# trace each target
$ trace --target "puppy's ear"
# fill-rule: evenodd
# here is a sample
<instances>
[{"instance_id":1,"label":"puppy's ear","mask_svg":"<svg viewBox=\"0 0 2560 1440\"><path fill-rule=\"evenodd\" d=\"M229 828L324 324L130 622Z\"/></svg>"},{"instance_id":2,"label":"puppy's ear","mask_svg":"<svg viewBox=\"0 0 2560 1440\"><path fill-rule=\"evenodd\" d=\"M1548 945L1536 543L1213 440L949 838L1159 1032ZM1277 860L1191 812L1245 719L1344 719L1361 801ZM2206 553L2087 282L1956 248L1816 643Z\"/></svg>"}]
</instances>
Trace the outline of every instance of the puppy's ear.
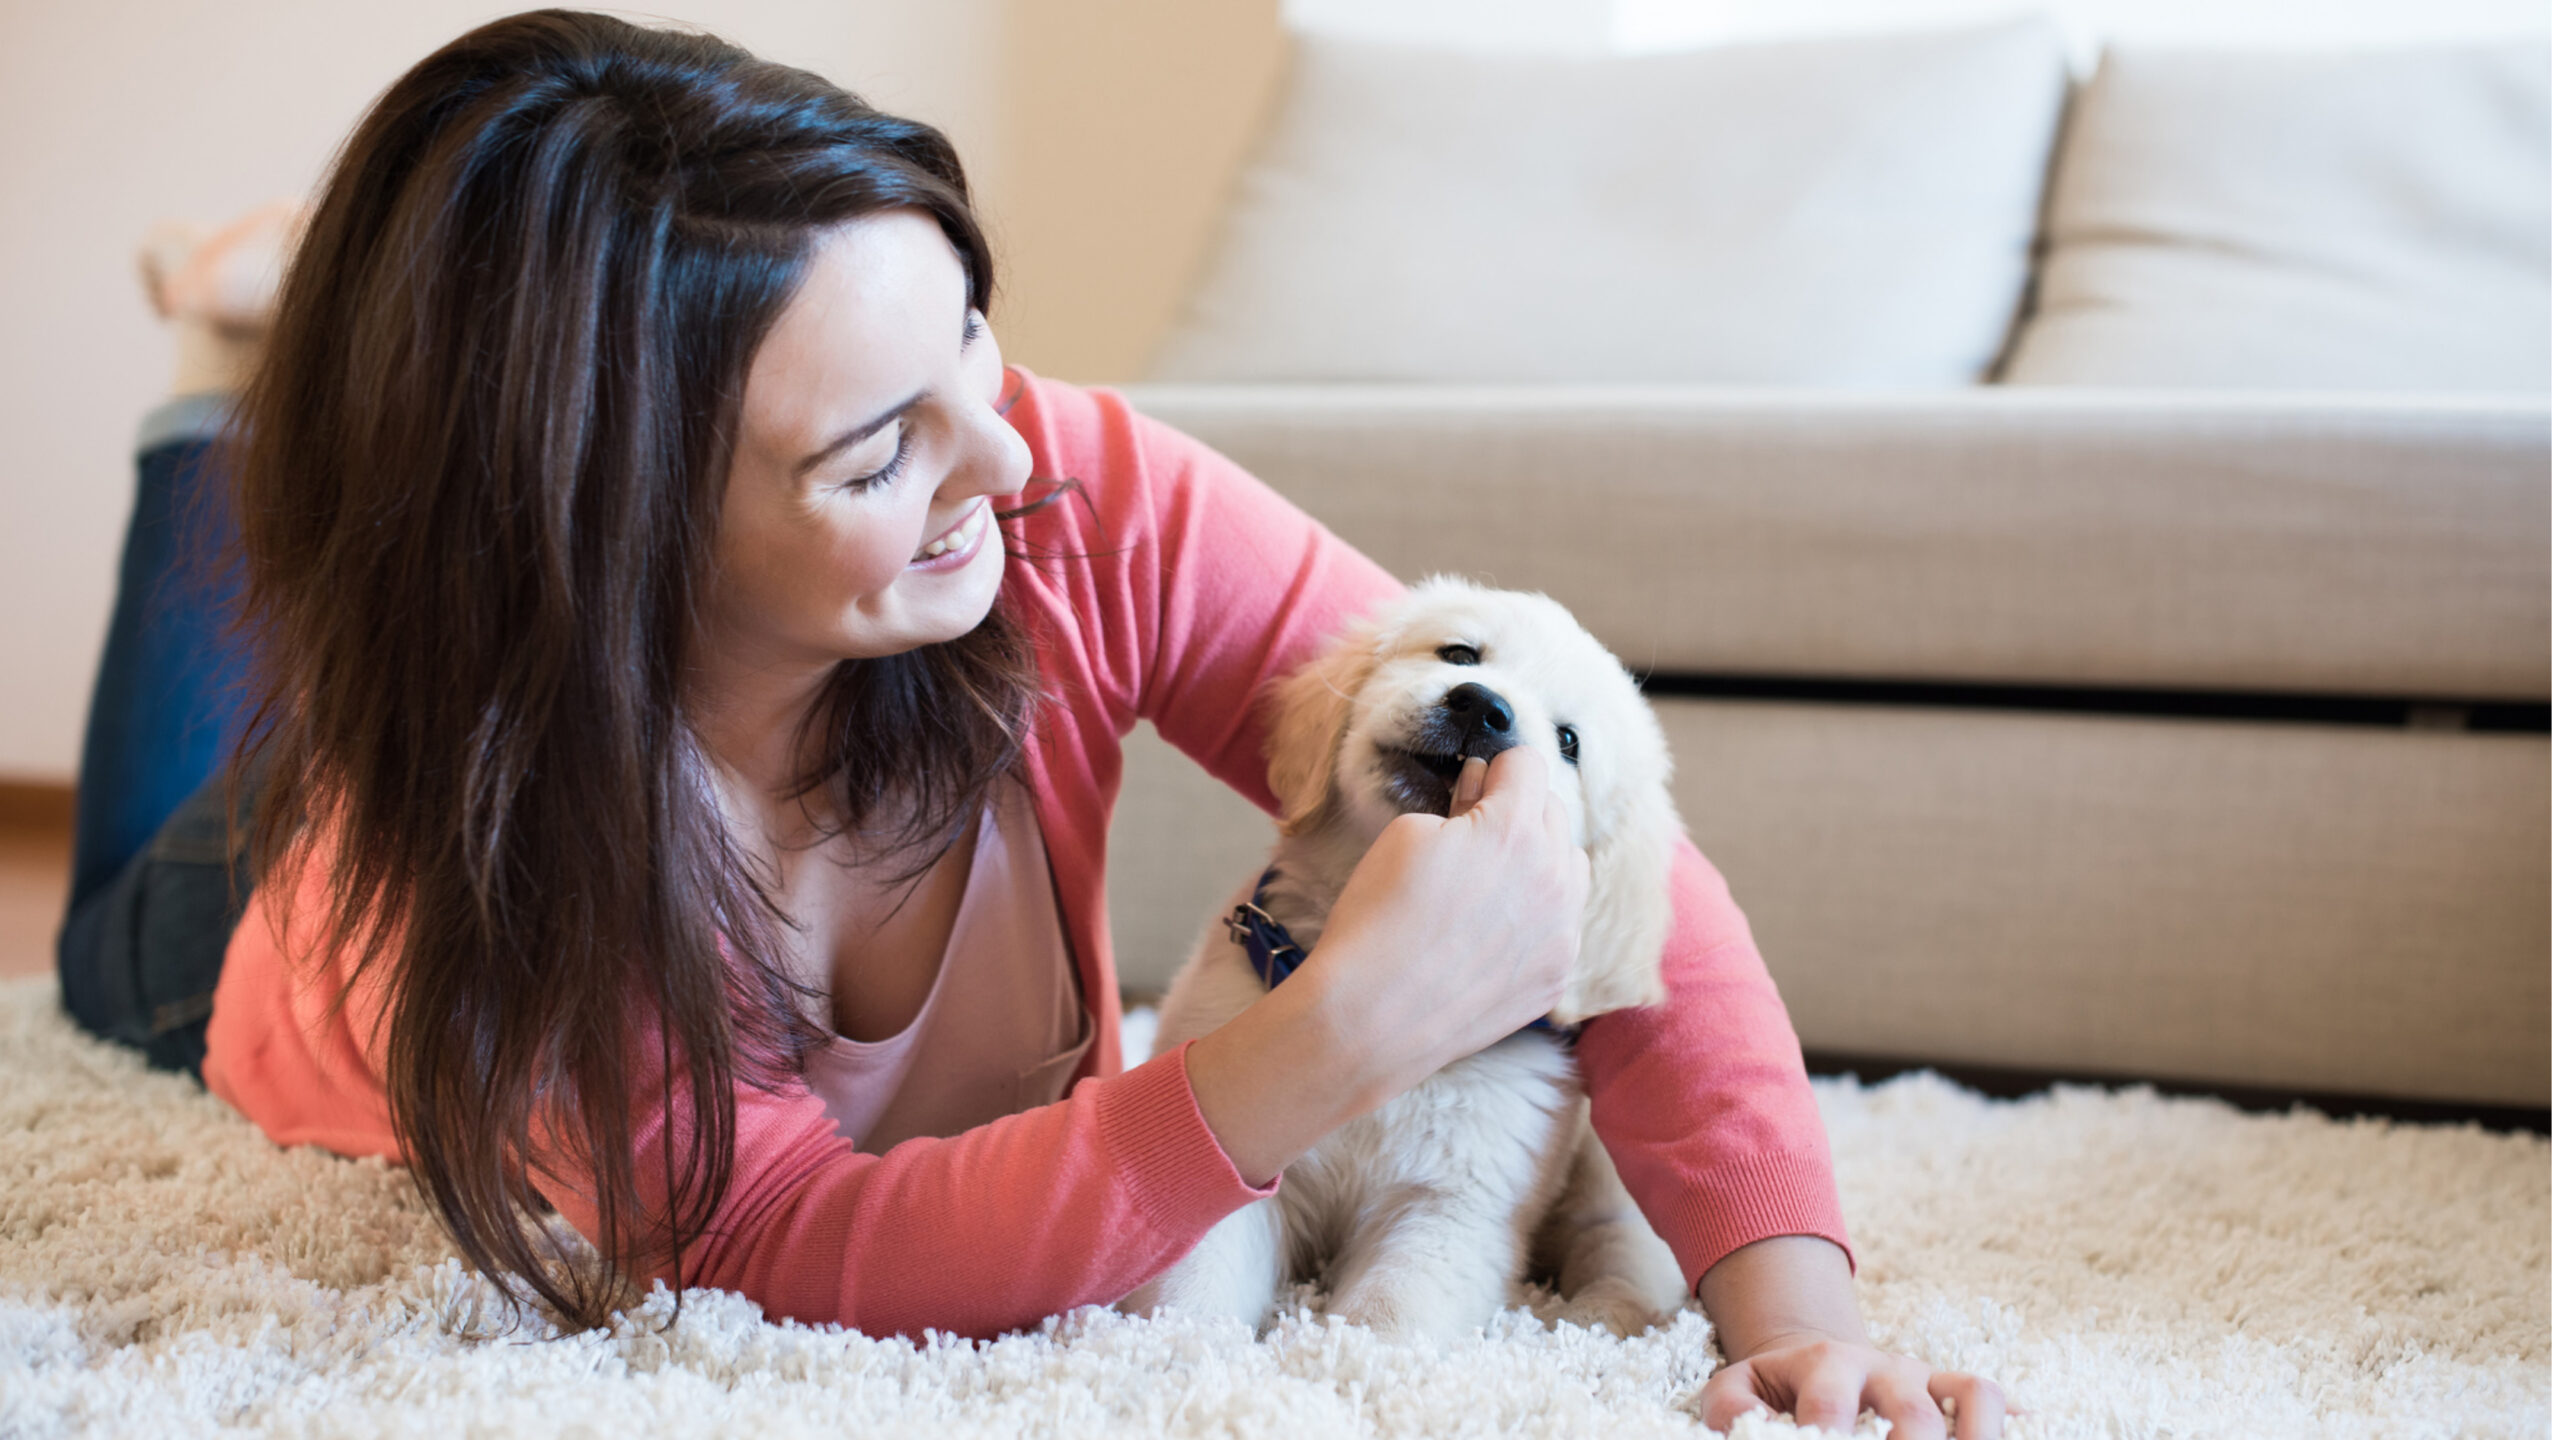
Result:
<instances>
[{"instance_id":1,"label":"puppy's ear","mask_svg":"<svg viewBox=\"0 0 2560 1440\"><path fill-rule=\"evenodd\" d=\"M1353 700L1376 663L1377 629L1365 623L1353 627L1307 664L1272 686L1269 697L1268 782L1281 807L1279 826L1283 835L1297 834L1324 811L1331 799L1334 756L1349 722Z\"/></svg>"},{"instance_id":2,"label":"puppy's ear","mask_svg":"<svg viewBox=\"0 0 2560 1440\"><path fill-rule=\"evenodd\" d=\"M1618 814L1591 847L1592 876L1579 962L1562 1000L1553 1013L1558 1023L1571 1024L1611 1010L1657 1004L1668 994L1661 977L1661 961L1672 923L1669 866L1680 824L1663 783L1644 784L1622 801Z\"/></svg>"}]
</instances>

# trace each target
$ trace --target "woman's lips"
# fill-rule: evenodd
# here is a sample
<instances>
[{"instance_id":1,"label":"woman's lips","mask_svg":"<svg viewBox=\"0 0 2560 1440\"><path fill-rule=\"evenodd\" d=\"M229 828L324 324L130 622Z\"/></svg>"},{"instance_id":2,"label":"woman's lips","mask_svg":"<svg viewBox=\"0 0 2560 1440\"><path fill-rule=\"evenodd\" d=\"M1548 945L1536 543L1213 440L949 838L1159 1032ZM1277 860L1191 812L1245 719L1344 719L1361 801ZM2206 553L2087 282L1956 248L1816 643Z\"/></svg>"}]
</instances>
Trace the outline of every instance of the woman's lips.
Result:
<instances>
[{"instance_id":1,"label":"woman's lips","mask_svg":"<svg viewBox=\"0 0 2560 1440\"><path fill-rule=\"evenodd\" d=\"M933 570L955 568L973 558L991 526L991 502L982 498L976 505L951 527L921 548L909 562L910 568Z\"/></svg>"}]
</instances>

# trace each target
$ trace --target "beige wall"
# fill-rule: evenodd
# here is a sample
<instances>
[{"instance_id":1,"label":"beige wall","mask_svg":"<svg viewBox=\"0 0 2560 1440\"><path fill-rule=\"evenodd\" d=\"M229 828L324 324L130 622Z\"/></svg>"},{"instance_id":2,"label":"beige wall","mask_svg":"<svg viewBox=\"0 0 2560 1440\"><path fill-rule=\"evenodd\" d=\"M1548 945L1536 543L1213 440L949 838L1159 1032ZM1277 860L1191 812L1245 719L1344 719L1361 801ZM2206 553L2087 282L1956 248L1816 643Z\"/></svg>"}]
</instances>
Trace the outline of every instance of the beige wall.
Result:
<instances>
[{"instance_id":1,"label":"beige wall","mask_svg":"<svg viewBox=\"0 0 2560 1440\"><path fill-rule=\"evenodd\" d=\"M1228 185L1274 93L1285 60L1276 0L1023 0L1006 32L1007 148L994 198L1009 280L996 322L1011 356L1036 370L1083 382L1125 380L1141 375L1209 241Z\"/></svg>"},{"instance_id":2,"label":"beige wall","mask_svg":"<svg viewBox=\"0 0 2560 1440\"><path fill-rule=\"evenodd\" d=\"M0 425L11 451L0 471L0 778L69 779L130 496L132 427L168 380L170 345L142 303L132 270L133 243L160 216L219 219L270 197L306 191L371 96L438 43L512 6L440 0L348 4L343 0L11 0L0 13L0 295ZM942 124L960 146L986 199L1008 269L998 318L1011 355L1046 372L1087 380L1128 378L1143 361L1200 246L1224 175L1210 173L1238 150L1278 61L1274 0L677 0L649 12L712 29L768 55L826 73L881 105Z\"/></svg>"}]
</instances>

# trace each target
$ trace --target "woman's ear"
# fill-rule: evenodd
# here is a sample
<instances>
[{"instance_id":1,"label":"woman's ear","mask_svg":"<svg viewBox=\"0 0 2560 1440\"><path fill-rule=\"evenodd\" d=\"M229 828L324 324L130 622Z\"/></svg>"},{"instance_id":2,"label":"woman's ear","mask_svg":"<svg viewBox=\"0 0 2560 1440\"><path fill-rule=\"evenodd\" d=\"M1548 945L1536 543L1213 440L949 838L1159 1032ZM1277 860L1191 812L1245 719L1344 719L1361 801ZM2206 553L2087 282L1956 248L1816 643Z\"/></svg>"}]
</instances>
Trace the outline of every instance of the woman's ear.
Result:
<instances>
[{"instance_id":1,"label":"woman's ear","mask_svg":"<svg viewBox=\"0 0 2560 1440\"><path fill-rule=\"evenodd\" d=\"M1267 780L1280 806L1280 830L1284 835L1297 834L1324 811L1331 801L1334 756L1349 721L1353 700L1374 667L1377 631L1365 622L1353 627L1307 664L1274 684L1270 691Z\"/></svg>"},{"instance_id":2,"label":"woman's ear","mask_svg":"<svg viewBox=\"0 0 2560 1440\"><path fill-rule=\"evenodd\" d=\"M1663 783L1640 786L1591 847L1591 883L1579 963L1552 1018L1569 1025L1608 1011L1660 1003L1667 995L1660 966L1672 924L1669 865L1680 825Z\"/></svg>"}]
</instances>

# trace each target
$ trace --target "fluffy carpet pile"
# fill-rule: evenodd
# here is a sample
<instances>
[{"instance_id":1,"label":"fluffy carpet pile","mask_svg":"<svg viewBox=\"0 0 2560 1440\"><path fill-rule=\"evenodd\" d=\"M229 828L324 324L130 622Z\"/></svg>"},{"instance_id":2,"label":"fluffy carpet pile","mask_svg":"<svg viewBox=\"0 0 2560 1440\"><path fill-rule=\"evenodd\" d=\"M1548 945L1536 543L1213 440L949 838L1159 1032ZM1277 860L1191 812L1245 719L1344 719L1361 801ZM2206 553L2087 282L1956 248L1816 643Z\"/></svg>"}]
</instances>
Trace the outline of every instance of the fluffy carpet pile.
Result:
<instances>
[{"instance_id":1,"label":"fluffy carpet pile","mask_svg":"<svg viewBox=\"0 0 2560 1440\"><path fill-rule=\"evenodd\" d=\"M1698 1313L1632 1342L1541 1321L1548 1297L1528 1293L1483 1336L1436 1353L1403 1349L1320 1319L1292 1318L1258 1340L1235 1327L1137 1321L1090 1309L990 1344L912 1344L768 1322L736 1296L695 1293L671 1329L663 1291L609 1332L499 1336L494 1292L456 1264L400 1171L308 1152L283 1153L196 1087L80 1037L55 1013L50 981L0 984L0 1434L390 1434L1112 1436L1700 1435L1689 1404L1712 1367L1710 1330ZM1820 1095L1862 1264L1861 1297L1880 1342L1998 1379L2022 1408L2018 1436L2547 1436L2550 1432L2550 1154L2547 1140L2453 1128L2242 1115L2213 1103L2079 1089L1997 1104L1925 1075L1870 1088L1825 1081ZM1775 1437L1793 1427L1750 1420L1740 1430Z\"/></svg>"}]
</instances>

